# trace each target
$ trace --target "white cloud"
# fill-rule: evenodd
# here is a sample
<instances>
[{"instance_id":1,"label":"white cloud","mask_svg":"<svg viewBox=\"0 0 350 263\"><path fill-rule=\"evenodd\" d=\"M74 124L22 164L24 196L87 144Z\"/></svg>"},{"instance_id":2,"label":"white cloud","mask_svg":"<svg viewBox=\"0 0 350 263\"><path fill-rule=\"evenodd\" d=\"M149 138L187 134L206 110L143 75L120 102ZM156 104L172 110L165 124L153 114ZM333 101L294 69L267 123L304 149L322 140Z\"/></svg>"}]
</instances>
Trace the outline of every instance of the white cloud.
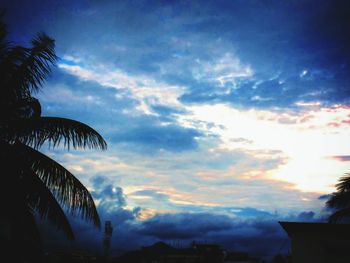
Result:
<instances>
[{"instance_id":1,"label":"white cloud","mask_svg":"<svg viewBox=\"0 0 350 263\"><path fill-rule=\"evenodd\" d=\"M89 81L95 81L103 86L115 88L119 90L124 90L124 96L130 96L139 101L139 105L136 109L145 114L152 114L156 115L156 113L152 111L151 106L153 104L159 104L166 105L170 107L182 107L181 103L178 101L178 97L184 93L184 87L172 85L169 85L165 83L144 75L139 75L135 76L129 75L119 69L115 68L111 65L97 65L84 67L80 65L75 65L67 64L62 62L58 66L69 73L78 77L81 79Z\"/></svg>"},{"instance_id":2,"label":"white cloud","mask_svg":"<svg viewBox=\"0 0 350 263\"><path fill-rule=\"evenodd\" d=\"M247 66L243 65L238 58L234 56L230 53L226 53L221 57L213 61L204 61L197 59L192 72L193 75L197 80L213 82L220 84L220 86L225 86L227 83L234 84L237 78L250 77L254 74L252 69L248 64Z\"/></svg>"}]
</instances>

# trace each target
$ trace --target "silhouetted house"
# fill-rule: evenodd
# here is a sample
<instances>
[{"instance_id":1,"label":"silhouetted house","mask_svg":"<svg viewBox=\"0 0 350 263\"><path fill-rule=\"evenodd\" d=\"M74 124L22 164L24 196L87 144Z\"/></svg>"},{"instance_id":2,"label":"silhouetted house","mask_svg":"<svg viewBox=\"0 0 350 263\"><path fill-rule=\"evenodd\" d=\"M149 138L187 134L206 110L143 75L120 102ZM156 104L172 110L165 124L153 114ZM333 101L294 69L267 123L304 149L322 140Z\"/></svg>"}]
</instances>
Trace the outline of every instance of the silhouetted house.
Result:
<instances>
[{"instance_id":1,"label":"silhouetted house","mask_svg":"<svg viewBox=\"0 0 350 263\"><path fill-rule=\"evenodd\" d=\"M226 253L219 245L211 244L198 244L194 242L193 241L192 248L196 255L200 256L201 260L200 262L211 262L209 263L223 262L225 257Z\"/></svg>"},{"instance_id":2,"label":"silhouetted house","mask_svg":"<svg viewBox=\"0 0 350 263\"><path fill-rule=\"evenodd\" d=\"M46 255L44 262L47 263L59 263L63 262L68 263L94 263L98 261L98 259L95 255L88 253L90 252L79 250L75 250L73 251L66 251L50 253L51 254Z\"/></svg>"},{"instance_id":3,"label":"silhouetted house","mask_svg":"<svg viewBox=\"0 0 350 263\"><path fill-rule=\"evenodd\" d=\"M255 258L249 257L251 256L247 253L241 252L230 252L226 254L224 261L224 263L257 263L262 261L260 260Z\"/></svg>"},{"instance_id":4,"label":"silhouetted house","mask_svg":"<svg viewBox=\"0 0 350 263\"><path fill-rule=\"evenodd\" d=\"M350 224L340 224L318 223L308 223L286 222L279 222L283 228L287 233L291 240L292 263L308 263L312 262L323 263L349 263L350 261L349 247L350 241Z\"/></svg>"},{"instance_id":5,"label":"silhouetted house","mask_svg":"<svg viewBox=\"0 0 350 263\"><path fill-rule=\"evenodd\" d=\"M224 258L225 254L223 250L217 245L204 244L195 244L191 247L187 248L175 248L166 244L162 242L158 242L153 245L148 247L144 247L140 250L127 253L119 258L120 259L116 262L125 263L131 262L136 263L220 263L224 262Z\"/></svg>"}]
</instances>

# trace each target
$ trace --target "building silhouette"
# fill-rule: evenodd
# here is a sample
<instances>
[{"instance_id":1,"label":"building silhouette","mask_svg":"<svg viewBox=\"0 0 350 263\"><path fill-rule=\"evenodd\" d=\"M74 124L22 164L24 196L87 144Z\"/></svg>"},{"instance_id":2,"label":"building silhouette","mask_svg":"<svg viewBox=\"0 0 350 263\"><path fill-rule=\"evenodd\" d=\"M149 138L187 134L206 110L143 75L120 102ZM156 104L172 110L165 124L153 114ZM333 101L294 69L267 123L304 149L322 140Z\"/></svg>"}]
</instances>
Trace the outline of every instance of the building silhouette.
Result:
<instances>
[{"instance_id":1,"label":"building silhouette","mask_svg":"<svg viewBox=\"0 0 350 263\"><path fill-rule=\"evenodd\" d=\"M348 250L350 242L350 224L313 223L287 222L279 222L282 227L287 233L291 241L292 263L308 263L312 262L323 263L349 263L350 259Z\"/></svg>"},{"instance_id":2,"label":"building silhouette","mask_svg":"<svg viewBox=\"0 0 350 263\"><path fill-rule=\"evenodd\" d=\"M192 245L186 248L175 248L163 242L158 242L150 246L144 247L140 250L129 252L125 254L115 261L117 263L222 263L226 262L237 263L252 263L261 262L260 260L252 258L246 253L238 253L228 252L220 247L219 245L213 244L202 244L193 242Z\"/></svg>"}]
</instances>

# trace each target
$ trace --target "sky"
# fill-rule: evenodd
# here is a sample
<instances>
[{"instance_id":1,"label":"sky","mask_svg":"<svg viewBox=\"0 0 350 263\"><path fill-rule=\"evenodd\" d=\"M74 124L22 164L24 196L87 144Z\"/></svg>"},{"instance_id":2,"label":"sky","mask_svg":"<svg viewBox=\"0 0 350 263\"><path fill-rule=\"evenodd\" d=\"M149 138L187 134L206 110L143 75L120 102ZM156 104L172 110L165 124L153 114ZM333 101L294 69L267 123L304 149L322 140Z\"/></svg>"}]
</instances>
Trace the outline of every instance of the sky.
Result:
<instances>
[{"instance_id":1,"label":"sky","mask_svg":"<svg viewBox=\"0 0 350 263\"><path fill-rule=\"evenodd\" d=\"M339 178L350 170L350 5L344 0L327 1L317 0L147 1L36 1L4 0L1 5L6 11L5 19L11 41L25 46L41 30L56 40L57 64L40 93L35 95L41 100L43 115L65 117L81 121L95 128L108 142L108 151L44 149L45 153L62 164L77 176L94 195L102 220L112 220L115 227L113 241L115 251L123 251L161 240L168 242L180 241L184 244L193 240L218 243L229 249L246 251L263 256L275 254L287 238L276 221L305 221L322 220L326 212L324 208L325 196L335 190L334 186ZM92 244L97 232L72 218L80 241Z\"/></svg>"}]
</instances>

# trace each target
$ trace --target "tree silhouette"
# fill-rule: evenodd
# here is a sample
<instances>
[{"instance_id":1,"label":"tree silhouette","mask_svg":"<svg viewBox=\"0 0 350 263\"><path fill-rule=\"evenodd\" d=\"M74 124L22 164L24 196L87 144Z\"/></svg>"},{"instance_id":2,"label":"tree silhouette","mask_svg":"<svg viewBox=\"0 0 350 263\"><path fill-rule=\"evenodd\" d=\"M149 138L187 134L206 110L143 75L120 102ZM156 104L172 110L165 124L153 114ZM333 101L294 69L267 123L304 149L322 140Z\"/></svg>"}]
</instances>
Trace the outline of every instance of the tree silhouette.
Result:
<instances>
[{"instance_id":1,"label":"tree silhouette","mask_svg":"<svg viewBox=\"0 0 350 263\"><path fill-rule=\"evenodd\" d=\"M333 193L332 194L330 198L326 203L327 207L332 208L338 210L332 214L329 218L329 222L349 221L350 217L350 173L348 173L339 179L339 183L336 186L337 191Z\"/></svg>"},{"instance_id":2,"label":"tree silhouette","mask_svg":"<svg viewBox=\"0 0 350 263\"><path fill-rule=\"evenodd\" d=\"M39 33L32 41L29 48L13 44L6 41L7 34L5 24L0 21L0 148L1 185L0 199L2 203L1 230L1 247L23 249L40 240L35 220L35 215L46 218L64 232L69 239L74 239L74 234L64 211L74 216L79 215L85 220L90 221L96 226L100 227L100 220L90 193L78 179L61 165L39 151L44 144L52 148L62 145L66 148L91 148L106 149L106 143L102 137L90 127L78 121L62 118L42 116L40 103L33 95L39 92L46 77L50 74L51 70L57 59L54 49L54 40L43 33ZM30 254L29 249L25 251Z\"/></svg>"}]
</instances>

